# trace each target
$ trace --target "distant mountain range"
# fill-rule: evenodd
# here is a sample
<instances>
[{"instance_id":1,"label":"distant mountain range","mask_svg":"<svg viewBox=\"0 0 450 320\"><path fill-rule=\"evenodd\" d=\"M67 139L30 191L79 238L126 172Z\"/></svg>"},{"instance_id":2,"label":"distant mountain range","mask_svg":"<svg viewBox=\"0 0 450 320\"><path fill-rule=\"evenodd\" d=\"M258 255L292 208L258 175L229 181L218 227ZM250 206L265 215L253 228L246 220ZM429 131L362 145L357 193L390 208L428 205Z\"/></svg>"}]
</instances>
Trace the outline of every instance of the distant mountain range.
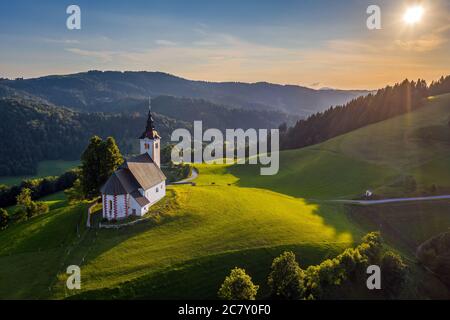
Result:
<instances>
[{"instance_id":1,"label":"distant mountain range","mask_svg":"<svg viewBox=\"0 0 450 320\"><path fill-rule=\"evenodd\" d=\"M14 80L2 79L0 83L0 97L10 96L16 94L20 96L26 95L38 97L56 105L62 106L81 111L96 112L94 111L113 112L120 111L123 106L122 102L132 99L146 99L150 96L154 97L162 95L191 98L204 99L215 103L232 107L254 110L266 110L279 111L299 117L304 117L326 109L332 105L341 105L361 95L366 95L370 91L358 90L313 89L294 85L282 85L263 82L253 83L193 81L165 73L157 72L142 72L91 71L76 74L48 76L32 79L18 79Z\"/></svg>"}]
</instances>

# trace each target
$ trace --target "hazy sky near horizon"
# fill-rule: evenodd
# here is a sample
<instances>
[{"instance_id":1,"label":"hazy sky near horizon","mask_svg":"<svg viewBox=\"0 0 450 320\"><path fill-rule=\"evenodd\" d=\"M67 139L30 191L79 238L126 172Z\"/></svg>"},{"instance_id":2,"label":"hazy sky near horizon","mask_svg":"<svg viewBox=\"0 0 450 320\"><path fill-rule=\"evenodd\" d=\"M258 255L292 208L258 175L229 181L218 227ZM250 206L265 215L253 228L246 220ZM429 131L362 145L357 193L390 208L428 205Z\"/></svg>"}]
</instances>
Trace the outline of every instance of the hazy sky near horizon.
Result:
<instances>
[{"instance_id":1,"label":"hazy sky near horizon","mask_svg":"<svg viewBox=\"0 0 450 320\"><path fill-rule=\"evenodd\" d=\"M315 88L328 87L348 89L374 89L406 79L424 78L429 81L450 73L450 0L348 0L344 1L326 0L281 1L251 0L206 1L202 0L128 1L32 1L18 0L13 2L1 1L0 6L0 77L34 77L51 74L63 74L92 70L141 70L166 72L190 79L216 81L268 82L303 85ZM66 25L66 9L71 3L81 6L81 30L67 30ZM423 20L414 26L405 24L402 17L407 7L419 3L425 8ZM367 8L371 3L381 7L382 30L368 30L366 26Z\"/></svg>"}]
</instances>

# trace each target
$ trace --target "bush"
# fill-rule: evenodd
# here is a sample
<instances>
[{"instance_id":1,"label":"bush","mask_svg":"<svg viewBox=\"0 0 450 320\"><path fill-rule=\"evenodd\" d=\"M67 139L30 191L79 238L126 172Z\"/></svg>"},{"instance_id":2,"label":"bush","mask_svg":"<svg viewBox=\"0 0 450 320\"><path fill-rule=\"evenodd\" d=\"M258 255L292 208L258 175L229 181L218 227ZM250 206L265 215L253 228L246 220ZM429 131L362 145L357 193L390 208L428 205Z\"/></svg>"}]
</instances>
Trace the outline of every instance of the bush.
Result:
<instances>
[{"instance_id":1,"label":"bush","mask_svg":"<svg viewBox=\"0 0 450 320\"><path fill-rule=\"evenodd\" d=\"M0 229L4 229L8 226L10 219L8 212L5 209L1 208L0 209Z\"/></svg>"},{"instance_id":2,"label":"bush","mask_svg":"<svg viewBox=\"0 0 450 320\"><path fill-rule=\"evenodd\" d=\"M305 279L304 283L305 289L304 294L305 294L304 298L309 299L323 299L327 293L331 292L334 288L342 284L342 282L346 279L346 275L345 270L340 263L339 259L335 258L336 259L329 259L325 260L318 265L308 267L305 272Z\"/></svg>"},{"instance_id":3,"label":"bush","mask_svg":"<svg viewBox=\"0 0 450 320\"><path fill-rule=\"evenodd\" d=\"M228 300L255 300L256 295L259 288L259 285L254 285L252 281L250 276L246 274L245 270L237 267L232 270L231 271L230 275L226 277L218 292L218 296L223 299Z\"/></svg>"},{"instance_id":4,"label":"bush","mask_svg":"<svg viewBox=\"0 0 450 320\"><path fill-rule=\"evenodd\" d=\"M363 242L358 248L362 255L366 255L368 259L368 264L379 264L381 260L381 256L383 249L381 236L379 232L371 232L362 238Z\"/></svg>"},{"instance_id":5,"label":"bush","mask_svg":"<svg viewBox=\"0 0 450 320\"><path fill-rule=\"evenodd\" d=\"M384 255L381 262L382 284L383 291L386 293L387 297L396 297L400 293L404 283L406 279L406 274L407 266L403 262L402 258L397 254L391 251L387 251Z\"/></svg>"},{"instance_id":6,"label":"bush","mask_svg":"<svg viewBox=\"0 0 450 320\"><path fill-rule=\"evenodd\" d=\"M70 204L84 199L84 196L82 188L80 179L78 179L74 182L72 187L64 191L65 194Z\"/></svg>"},{"instance_id":7,"label":"bush","mask_svg":"<svg viewBox=\"0 0 450 320\"><path fill-rule=\"evenodd\" d=\"M31 190L25 187L17 197L18 212L20 220L23 220L23 214L25 213L26 218L30 218L34 216L46 213L49 211L48 205L42 202L35 202L31 200Z\"/></svg>"},{"instance_id":8,"label":"bush","mask_svg":"<svg viewBox=\"0 0 450 320\"><path fill-rule=\"evenodd\" d=\"M21 222L26 220L27 218L27 213L25 209L26 208L21 207L17 207L17 208L14 213L13 218L14 222Z\"/></svg>"},{"instance_id":9,"label":"bush","mask_svg":"<svg viewBox=\"0 0 450 320\"><path fill-rule=\"evenodd\" d=\"M300 299L303 295L304 288L303 283L304 273L296 261L295 254L289 251L284 253L278 257L274 259L271 267L271 271L268 278L268 285L271 289L272 295L280 297L284 299Z\"/></svg>"}]
</instances>

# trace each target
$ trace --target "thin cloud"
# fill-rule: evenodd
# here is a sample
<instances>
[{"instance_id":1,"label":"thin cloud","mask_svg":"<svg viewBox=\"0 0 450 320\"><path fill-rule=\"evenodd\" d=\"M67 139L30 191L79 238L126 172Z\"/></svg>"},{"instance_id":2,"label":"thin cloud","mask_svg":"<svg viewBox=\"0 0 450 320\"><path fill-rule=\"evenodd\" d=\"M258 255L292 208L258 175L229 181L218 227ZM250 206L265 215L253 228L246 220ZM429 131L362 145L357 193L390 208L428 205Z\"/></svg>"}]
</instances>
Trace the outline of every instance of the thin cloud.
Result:
<instances>
[{"instance_id":1,"label":"thin cloud","mask_svg":"<svg viewBox=\"0 0 450 320\"><path fill-rule=\"evenodd\" d=\"M417 39L408 40L404 41L400 40L396 40L395 42L397 46L404 50L408 51L425 52L432 51L439 48L449 40L441 36L435 34L431 34Z\"/></svg>"},{"instance_id":2,"label":"thin cloud","mask_svg":"<svg viewBox=\"0 0 450 320\"><path fill-rule=\"evenodd\" d=\"M156 44L162 46L176 46L177 44L178 43L168 40L160 39L155 41Z\"/></svg>"},{"instance_id":3,"label":"thin cloud","mask_svg":"<svg viewBox=\"0 0 450 320\"><path fill-rule=\"evenodd\" d=\"M46 38L42 39L42 40L47 43L66 44L64 45L73 44L79 44L80 42L79 40L71 39L59 39Z\"/></svg>"},{"instance_id":4,"label":"thin cloud","mask_svg":"<svg viewBox=\"0 0 450 320\"><path fill-rule=\"evenodd\" d=\"M103 62L108 62L113 61L113 57L116 53L108 51L101 51L87 50L76 48L65 48L65 51L78 55L86 57L90 57L98 59L102 61Z\"/></svg>"}]
</instances>

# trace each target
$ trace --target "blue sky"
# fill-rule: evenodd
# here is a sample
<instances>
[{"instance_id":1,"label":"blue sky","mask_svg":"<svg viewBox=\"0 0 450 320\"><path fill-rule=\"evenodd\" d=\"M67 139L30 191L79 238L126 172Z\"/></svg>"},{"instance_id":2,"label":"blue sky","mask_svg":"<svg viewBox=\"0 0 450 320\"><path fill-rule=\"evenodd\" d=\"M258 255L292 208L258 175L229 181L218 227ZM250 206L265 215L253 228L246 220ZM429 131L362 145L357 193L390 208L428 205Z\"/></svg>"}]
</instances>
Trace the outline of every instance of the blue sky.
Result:
<instances>
[{"instance_id":1,"label":"blue sky","mask_svg":"<svg viewBox=\"0 0 450 320\"><path fill-rule=\"evenodd\" d=\"M215 81L242 81L249 82L264 81L305 85L313 87L362 88L377 88L400 80L406 77L431 79L450 73L449 47L450 29L450 2L445 0L421 1L426 10L423 21L415 26L406 26L400 21L405 9L418 1L366 0L330 1L321 0L287 1L248 0L206 1L19 1L0 3L0 77L33 77L50 74L65 74L93 69L106 70L135 70L164 71L188 78ZM378 4L382 11L382 30L369 31L366 27L366 7L371 4ZM66 9L71 3L81 7L82 30L68 30L65 23L67 18Z\"/></svg>"}]
</instances>

